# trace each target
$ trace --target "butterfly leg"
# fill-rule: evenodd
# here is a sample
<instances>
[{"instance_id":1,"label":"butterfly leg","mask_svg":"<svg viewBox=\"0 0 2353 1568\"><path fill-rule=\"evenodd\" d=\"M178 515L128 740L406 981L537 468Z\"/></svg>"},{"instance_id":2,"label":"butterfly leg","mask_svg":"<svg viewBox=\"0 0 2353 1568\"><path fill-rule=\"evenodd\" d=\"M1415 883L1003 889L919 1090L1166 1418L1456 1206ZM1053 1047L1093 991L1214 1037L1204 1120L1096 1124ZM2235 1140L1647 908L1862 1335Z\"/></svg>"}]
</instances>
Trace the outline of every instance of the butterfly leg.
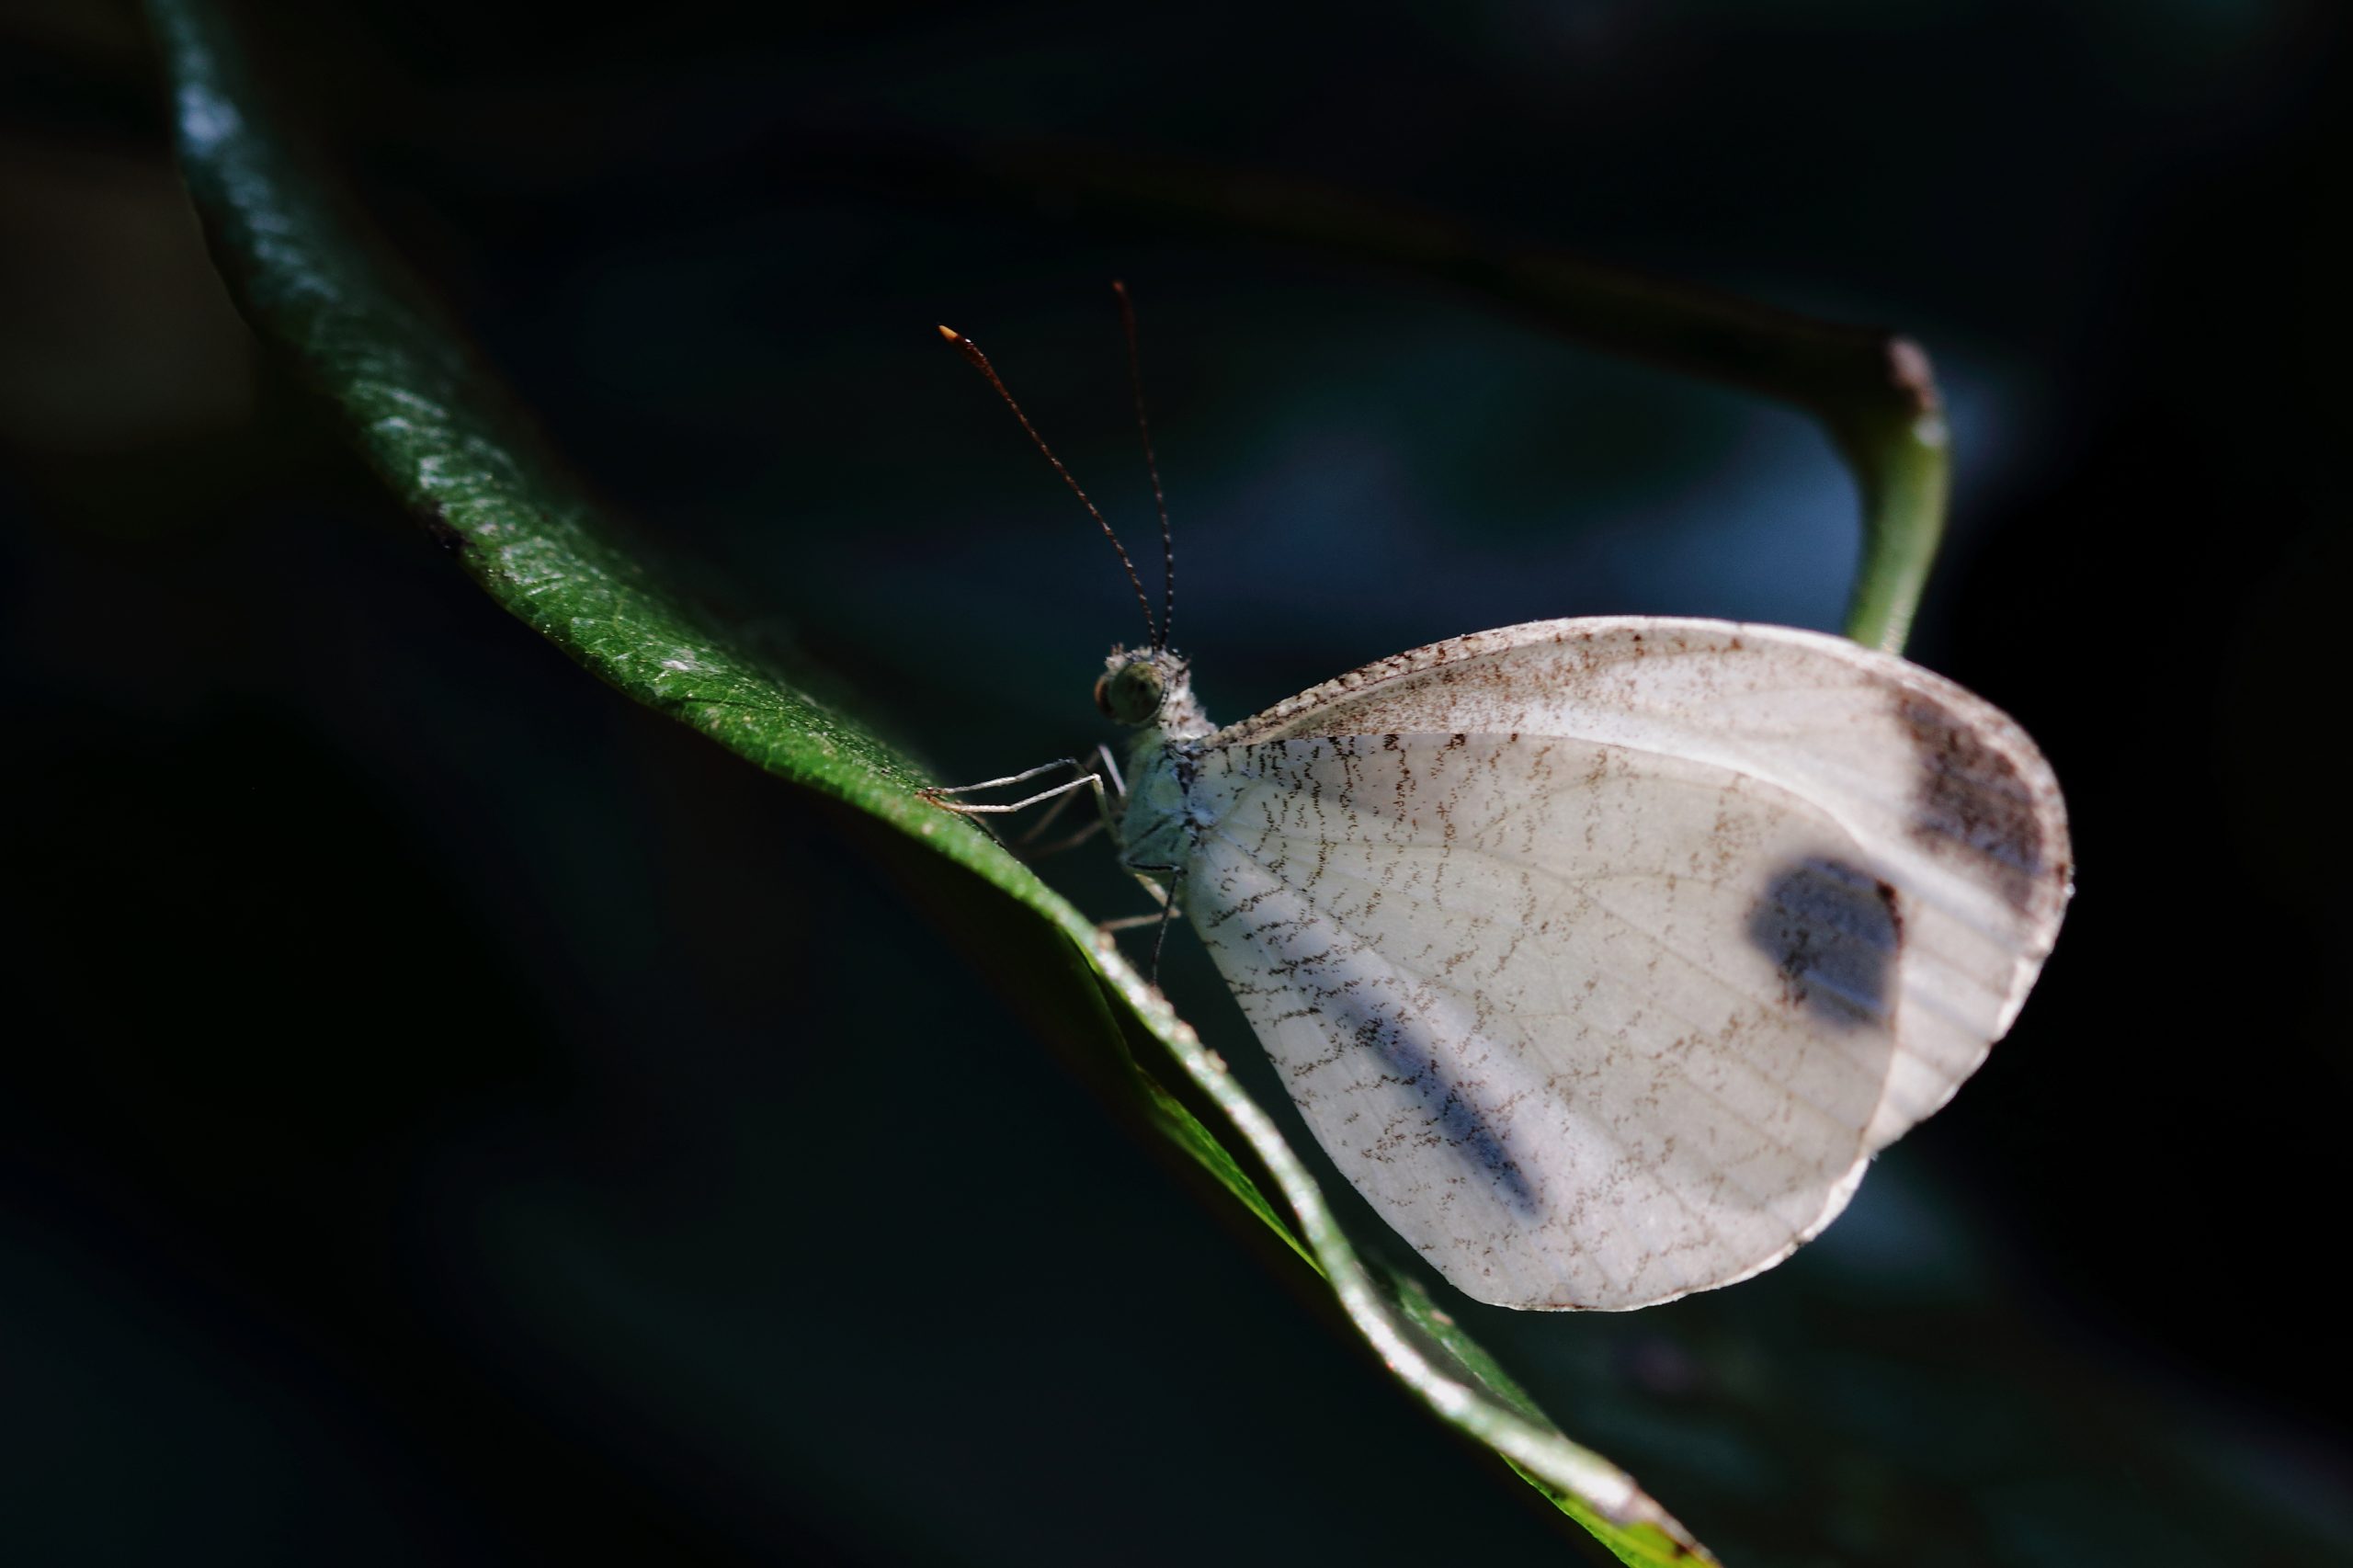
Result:
<instances>
[{"instance_id":1,"label":"butterfly leg","mask_svg":"<svg viewBox=\"0 0 2353 1568\"><path fill-rule=\"evenodd\" d=\"M1015 841L1017 846L1028 846L1059 819L1071 802L1078 798L1076 790L1069 790L1059 795Z\"/></svg>"},{"instance_id":2,"label":"butterfly leg","mask_svg":"<svg viewBox=\"0 0 2353 1568\"><path fill-rule=\"evenodd\" d=\"M1148 978L1156 984L1157 971L1169 922L1179 910L1173 893L1142 871L1155 869L1175 872L1178 868L1130 868L1139 873L1138 881L1161 906L1155 914L1121 917L1100 923L1097 928L1107 933L1140 928L1147 925L1154 926L1153 958Z\"/></svg>"},{"instance_id":3,"label":"butterfly leg","mask_svg":"<svg viewBox=\"0 0 2353 1568\"><path fill-rule=\"evenodd\" d=\"M1161 908L1154 914L1120 917L1100 923L1097 928L1106 934L1151 926L1154 929L1152 961L1147 978L1156 985L1158 969L1168 926L1178 906L1174 900L1164 898Z\"/></svg>"},{"instance_id":4,"label":"butterfly leg","mask_svg":"<svg viewBox=\"0 0 2353 1568\"><path fill-rule=\"evenodd\" d=\"M1171 897L1164 901L1155 932L1149 977L1152 983L1156 987L1158 971L1170 921L1177 907L1175 898Z\"/></svg>"},{"instance_id":5,"label":"butterfly leg","mask_svg":"<svg viewBox=\"0 0 2353 1568\"><path fill-rule=\"evenodd\" d=\"M1148 925L1158 925L1165 920L1168 908L1174 905L1173 895L1158 882L1146 876L1137 875L1137 881L1160 908L1150 914L1119 917L1100 923L1097 928L1108 933L1140 928Z\"/></svg>"},{"instance_id":6,"label":"butterfly leg","mask_svg":"<svg viewBox=\"0 0 2353 1568\"><path fill-rule=\"evenodd\" d=\"M1016 848L1026 849L1025 858L1036 859L1057 854L1086 841L1116 824L1109 800L1100 789L1095 793L1099 813L1094 822L1063 837L1033 848L1029 847L1061 813L1075 793L1063 795L1036 824L1016 842ZM1127 790L1115 757L1108 745L1097 744L1097 772L1109 779L1110 794L1123 800Z\"/></svg>"},{"instance_id":7,"label":"butterfly leg","mask_svg":"<svg viewBox=\"0 0 2353 1568\"><path fill-rule=\"evenodd\" d=\"M1039 829L1034 828L1014 842L1013 847L1024 861L1033 861L1057 855L1088 841L1103 831L1107 824L1100 819L1088 823L1074 831L1042 845L1033 844ZM1075 797L1064 796L1065 800Z\"/></svg>"},{"instance_id":8,"label":"butterfly leg","mask_svg":"<svg viewBox=\"0 0 2353 1568\"><path fill-rule=\"evenodd\" d=\"M1169 914L1169 906L1165 906L1155 913L1120 917L1099 923L1097 929L1108 933L1113 933L1142 928L1148 926L1158 928L1164 926Z\"/></svg>"},{"instance_id":9,"label":"butterfly leg","mask_svg":"<svg viewBox=\"0 0 2353 1568\"><path fill-rule=\"evenodd\" d=\"M1095 796L1098 808L1097 820L1076 832L1031 852L1033 858L1053 854L1083 842L1115 824L1105 792L1097 789ZM1035 824L1016 841L1017 846L1026 846L1040 836L1076 796L1074 791L1062 795ZM1108 747L1098 744L1096 772L1108 778L1112 794L1124 799L1126 787Z\"/></svg>"},{"instance_id":10,"label":"butterfly leg","mask_svg":"<svg viewBox=\"0 0 2353 1568\"><path fill-rule=\"evenodd\" d=\"M1023 783L1063 768L1079 769L1082 765L1074 758L1061 758L1012 775L962 786L926 786L916 793L949 810L966 813L990 813L1014 812L1076 789L1095 776L1089 770L1061 785L1034 794L1020 801L1001 805L970 805L950 801L945 798Z\"/></svg>"},{"instance_id":11,"label":"butterfly leg","mask_svg":"<svg viewBox=\"0 0 2353 1568\"><path fill-rule=\"evenodd\" d=\"M1128 791L1115 756L1108 744L1098 743L1096 751L1103 771L1109 780L1113 792L1123 800Z\"/></svg>"},{"instance_id":12,"label":"butterfly leg","mask_svg":"<svg viewBox=\"0 0 2353 1568\"><path fill-rule=\"evenodd\" d=\"M983 779L977 784L929 784L915 792L940 809L972 817L998 817L1006 812L1020 812L1042 801L1092 786L1096 800L1104 802L1104 815L1111 814L1108 801L1104 801L1104 776L1089 768L1074 778L1003 805L973 805L964 801L949 801L949 796L969 796L981 789L1002 789L1006 784L1022 784L1061 767L1078 767L1076 756L1067 756L1020 772L1010 772L1000 779Z\"/></svg>"}]
</instances>

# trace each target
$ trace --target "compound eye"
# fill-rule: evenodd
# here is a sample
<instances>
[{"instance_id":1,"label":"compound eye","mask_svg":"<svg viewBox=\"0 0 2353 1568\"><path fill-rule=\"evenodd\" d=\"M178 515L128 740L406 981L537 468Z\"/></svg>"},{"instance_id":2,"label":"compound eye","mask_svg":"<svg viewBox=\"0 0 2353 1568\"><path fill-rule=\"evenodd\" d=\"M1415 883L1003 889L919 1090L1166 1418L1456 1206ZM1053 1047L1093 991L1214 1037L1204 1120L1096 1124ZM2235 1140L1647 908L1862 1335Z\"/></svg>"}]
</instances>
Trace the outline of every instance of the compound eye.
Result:
<instances>
[{"instance_id":1,"label":"compound eye","mask_svg":"<svg viewBox=\"0 0 2353 1568\"><path fill-rule=\"evenodd\" d=\"M1107 672L1094 682L1093 696L1095 704L1107 719L1116 719L1109 696L1111 677Z\"/></svg>"},{"instance_id":2,"label":"compound eye","mask_svg":"<svg viewBox=\"0 0 2353 1568\"><path fill-rule=\"evenodd\" d=\"M1157 716L1164 693L1163 679L1154 665L1139 660L1110 673L1098 685L1098 706L1114 722L1130 726L1148 722Z\"/></svg>"}]
</instances>

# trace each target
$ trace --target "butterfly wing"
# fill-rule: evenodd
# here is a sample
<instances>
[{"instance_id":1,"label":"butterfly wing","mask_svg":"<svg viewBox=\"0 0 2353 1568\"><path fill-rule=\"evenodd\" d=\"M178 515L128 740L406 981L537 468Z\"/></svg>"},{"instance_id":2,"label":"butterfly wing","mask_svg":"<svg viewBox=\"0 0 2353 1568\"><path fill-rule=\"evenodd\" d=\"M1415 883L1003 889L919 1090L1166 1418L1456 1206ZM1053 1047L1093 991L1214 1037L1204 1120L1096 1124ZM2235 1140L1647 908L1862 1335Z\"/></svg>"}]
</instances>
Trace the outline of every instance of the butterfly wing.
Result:
<instances>
[{"instance_id":1,"label":"butterfly wing","mask_svg":"<svg viewBox=\"0 0 2353 1568\"><path fill-rule=\"evenodd\" d=\"M1205 825L1187 875L1188 907L1326 1151L1407 1238L1470 1294L1514 1306L1629 1308L1737 1279L1779 1261L1843 1208L1870 1153L1942 1103L2006 1028L2049 949L2068 891L2065 818L2047 767L2016 724L1965 691L1902 661L1812 633L1725 623L1643 619L1540 623L1456 640L1369 666L1210 738L1188 796Z\"/></svg>"}]
</instances>

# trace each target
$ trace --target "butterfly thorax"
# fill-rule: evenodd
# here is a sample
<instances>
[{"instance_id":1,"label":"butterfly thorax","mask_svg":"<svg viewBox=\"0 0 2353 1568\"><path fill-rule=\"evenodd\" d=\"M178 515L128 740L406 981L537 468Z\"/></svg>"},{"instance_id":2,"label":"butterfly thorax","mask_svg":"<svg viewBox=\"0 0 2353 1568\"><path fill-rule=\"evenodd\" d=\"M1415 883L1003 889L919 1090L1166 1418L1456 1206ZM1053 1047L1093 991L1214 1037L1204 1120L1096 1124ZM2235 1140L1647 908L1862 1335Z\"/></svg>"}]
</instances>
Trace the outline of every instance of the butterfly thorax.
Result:
<instances>
[{"instance_id":1,"label":"butterfly thorax","mask_svg":"<svg viewBox=\"0 0 2353 1568\"><path fill-rule=\"evenodd\" d=\"M1116 722L1137 726L1127 753L1127 793L1116 814L1123 863L1132 870L1171 880L1185 865L1199 826L1189 801L1190 784L1201 742L1214 731L1191 692L1187 661L1170 651L1113 649L1095 689L1098 708Z\"/></svg>"}]
</instances>

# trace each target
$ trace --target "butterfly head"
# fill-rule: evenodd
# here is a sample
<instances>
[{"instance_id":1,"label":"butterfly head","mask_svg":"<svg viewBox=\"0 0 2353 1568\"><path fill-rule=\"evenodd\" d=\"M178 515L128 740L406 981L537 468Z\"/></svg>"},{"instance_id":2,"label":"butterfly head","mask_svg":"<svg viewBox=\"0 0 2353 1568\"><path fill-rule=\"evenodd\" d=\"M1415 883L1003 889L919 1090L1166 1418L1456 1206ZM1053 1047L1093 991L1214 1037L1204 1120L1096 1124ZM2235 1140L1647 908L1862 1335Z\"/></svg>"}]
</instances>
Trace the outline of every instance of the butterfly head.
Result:
<instances>
[{"instance_id":1,"label":"butterfly head","mask_svg":"<svg viewBox=\"0 0 2353 1568\"><path fill-rule=\"evenodd\" d=\"M1114 648L1107 659L1104 672L1095 684L1095 703L1107 718L1125 726L1153 726L1176 737L1209 733L1210 727L1200 714L1190 689L1188 665L1181 656L1167 651Z\"/></svg>"}]
</instances>

